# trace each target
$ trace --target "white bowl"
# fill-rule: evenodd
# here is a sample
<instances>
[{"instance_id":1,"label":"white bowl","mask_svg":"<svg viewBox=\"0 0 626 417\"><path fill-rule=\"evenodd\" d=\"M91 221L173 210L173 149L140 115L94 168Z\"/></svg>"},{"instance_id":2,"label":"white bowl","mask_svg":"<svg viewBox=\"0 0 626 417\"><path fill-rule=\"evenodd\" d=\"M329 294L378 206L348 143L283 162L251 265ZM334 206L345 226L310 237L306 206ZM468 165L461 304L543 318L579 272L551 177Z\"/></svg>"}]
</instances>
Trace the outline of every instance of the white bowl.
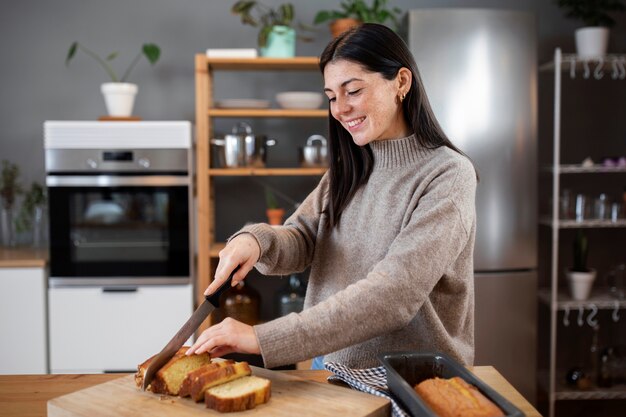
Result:
<instances>
[{"instance_id":1,"label":"white bowl","mask_svg":"<svg viewBox=\"0 0 626 417\"><path fill-rule=\"evenodd\" d=\"M323 101L323 96L321 93L313 92L297 92L284 92L276 94L276 100L281 107L287 109L316 109L320 107Z\"/></svg>"}]
</instances>

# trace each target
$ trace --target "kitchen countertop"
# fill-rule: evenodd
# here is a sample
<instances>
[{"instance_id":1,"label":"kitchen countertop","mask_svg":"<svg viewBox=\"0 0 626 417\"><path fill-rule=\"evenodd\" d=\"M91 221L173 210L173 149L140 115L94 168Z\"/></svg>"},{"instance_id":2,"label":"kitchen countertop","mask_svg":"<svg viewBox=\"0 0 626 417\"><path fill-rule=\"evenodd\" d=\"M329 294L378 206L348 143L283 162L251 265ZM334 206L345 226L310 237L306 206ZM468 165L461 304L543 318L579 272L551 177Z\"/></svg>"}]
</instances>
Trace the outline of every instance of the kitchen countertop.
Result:
<instances>
[{"instance_id":1,"label":"kitchen countertop","mask_svg":"<svg viewBox=\"0 0 626 417\"><path fill-rule=\"evenodd\" d=\"M42 268L46 266L48 258L48 249L18 248L14 248L0 247L0 268L21 268L40 267Z\"/></svg>"},{"instance_id":2,"label":"kitchen countertop","mask_svg":"<svg viewBox=\"0 0 626 417\"><path fill-rule=\"evenodd\" d=\"M129 374L88 374L64 375L56 374L54 375L0 375L0 417L17 416L23 417L46 416L47 408L47 400L124 376ZM521 410L528 417L541 417L535 408L516 391L496 369L490 366L476 366L472 370L476 376L493 388ZM298 370L296 371L279 371L305 379L327 384L326 379L331 373L324 370L313 371L309 370Z\"/></svg>"}]
</instances>

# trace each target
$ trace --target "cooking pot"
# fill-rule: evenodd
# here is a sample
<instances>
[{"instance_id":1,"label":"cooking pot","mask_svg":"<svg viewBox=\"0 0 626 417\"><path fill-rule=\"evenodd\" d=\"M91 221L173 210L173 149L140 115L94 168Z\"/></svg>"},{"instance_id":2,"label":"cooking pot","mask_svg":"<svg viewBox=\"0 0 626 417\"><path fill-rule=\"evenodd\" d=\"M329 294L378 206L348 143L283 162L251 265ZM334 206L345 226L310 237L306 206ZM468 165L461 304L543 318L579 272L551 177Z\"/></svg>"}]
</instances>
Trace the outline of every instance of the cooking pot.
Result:
<instances>
[{"instance_id":1,"label":"cooking pot","mask_svg":"<svg viewBox=\"0 0 626 417\"><path fill-rule=\"evenodd\" d=\"M303 167L322 167L327 166L328 161L327 152L327 142L326 138L320 135L312 135L307 139L306 146L300 148L300 162Z\"/></svg>"},{"instance_id":2,"label":"cooking pot","mask_svg":"<svg viewBox=\"0 0 626 417\"><path fill-rule=\"evenodd\" d=\"M211 139L211 144L216 145L214 148L218 154L216 160L224 164L227 168L248 167L263 168L265 164L267 152L267 147L275 145L275 140L269 139L263 135L254 135L251 128L247 123L241 122L234 126L231 134L225 135L224 139Z\"/></svg>"}]
</instances>

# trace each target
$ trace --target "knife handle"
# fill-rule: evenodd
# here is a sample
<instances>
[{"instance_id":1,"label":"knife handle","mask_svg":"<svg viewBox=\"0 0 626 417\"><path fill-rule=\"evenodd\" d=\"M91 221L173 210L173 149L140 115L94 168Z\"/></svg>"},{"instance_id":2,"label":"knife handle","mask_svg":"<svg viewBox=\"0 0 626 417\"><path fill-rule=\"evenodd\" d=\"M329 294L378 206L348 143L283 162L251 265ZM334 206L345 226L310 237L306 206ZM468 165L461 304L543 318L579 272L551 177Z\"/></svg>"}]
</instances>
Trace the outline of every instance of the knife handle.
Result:
<instances>
[{"instance_id":1,"label":"knife handle","mask_svg":"<svg viewBox=\"0 0 626 417\"><path fill-rule=\"evenodd\" d=\"M206 294L205 299L218 309L219 306L219 300L222 294L230 288L231 286L232 279L235 273L239 270L240 266L237 266L231 273L227 280L223 283L220 286L213 294L207 295Z\"/></svg>"}]
</instances>

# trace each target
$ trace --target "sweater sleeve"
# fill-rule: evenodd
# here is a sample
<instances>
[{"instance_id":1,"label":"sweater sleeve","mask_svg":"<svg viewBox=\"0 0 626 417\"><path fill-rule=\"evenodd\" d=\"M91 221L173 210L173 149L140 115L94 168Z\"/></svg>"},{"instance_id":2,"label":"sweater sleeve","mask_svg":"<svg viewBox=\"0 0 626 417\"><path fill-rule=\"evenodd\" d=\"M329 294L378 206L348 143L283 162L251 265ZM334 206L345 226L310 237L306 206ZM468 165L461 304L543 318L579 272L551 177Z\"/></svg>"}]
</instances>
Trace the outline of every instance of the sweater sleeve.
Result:
<instances>
[{"instance_id":1,"label":"sweater sleeve","mask_svg":"<svg viewBox=\"0 0 626 417\"><path fill-rule=\"evenodd\" d=\"M319 229L328 189L328 174L325 174L318 185L307 197L291 216L280 226L273 226L263 223L248 225L229 238L229 240L242 233L250 233L255 237L261 249L261 254L259 260L255 266L258 271L267 275L283 275L302 271L308 267L312 261L317 235Z\"/></svg>"},{"instance_id":2,"label":"sweater sleeve","mask_svg":"<svg viewBox=\"0 0 626 417\"><path fill-rule=\"evenodd\" d=\"M367 276L299 314L294 313L255 327L265 365L271 367L294 362L339 350L405 327L415 317L427 298L431 296L438 283L455 262L472 236L469 232L475 221L474 199L476 179L470 163L442 171L432 179L421 196L417 196L418 201L407 223L393 241L385 257L376 264ZM458 283L457 291L463 291L464 283Z\"/></svg>"}]
</instances>

